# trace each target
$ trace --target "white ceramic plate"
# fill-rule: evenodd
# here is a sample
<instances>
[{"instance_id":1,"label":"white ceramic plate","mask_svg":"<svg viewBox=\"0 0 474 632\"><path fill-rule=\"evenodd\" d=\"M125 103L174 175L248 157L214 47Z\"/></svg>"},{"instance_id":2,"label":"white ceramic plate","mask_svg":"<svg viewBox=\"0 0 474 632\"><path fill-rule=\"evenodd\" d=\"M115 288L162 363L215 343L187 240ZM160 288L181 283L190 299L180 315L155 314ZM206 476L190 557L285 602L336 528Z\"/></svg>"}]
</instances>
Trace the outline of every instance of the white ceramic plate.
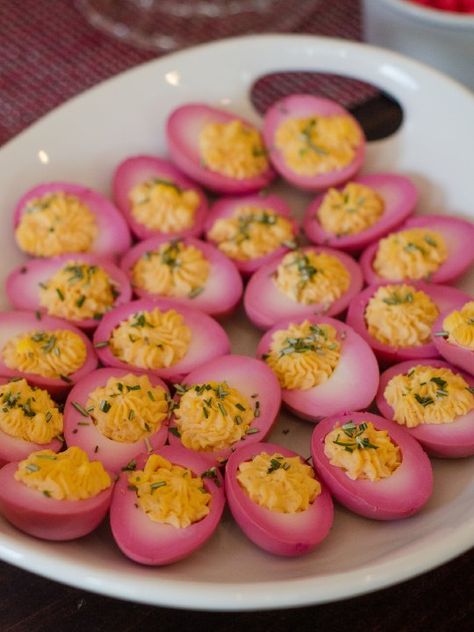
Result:
<instances>
[{"instance_id":1,"label":"white ceramic plate","mask_svg":"<svg viewBox=\"0 0 474 632\"><path fill-rule=\"evenodd\" d=\"M165 153L163 125L168 113L179 104L195 100L219 104L258 121L247 96L249 87L258 76L277 70L325 70L371 81L395 96L405 108L405 123L395 136L369 145L366 170L394 170L409 174L420 188L422 211L472 215L472 140L474 136L474 97L464 89L439 74L396 54L354 43L306 36L260 36L225 41L192 49L146 64L85 93L53 112L0 150L0 194L1 208L0 255L2 276L21 259L13 243L10 217L15 202L24 190L38 183L54 179L75 181L108 192L113 167L131 153ZM468 549L474 542L474 478L471 460L435 461L435 494L424 510L417 516L404 521L381 523L360 518L338 508L330 537L315 551L304 558L282 559L265 554L246 540L228 514L211 541L187 560L166 568L145 568L126 560L115 546L106 527L78 542L51 544L30 538L0 520L0 558L23 568L78 587L126 599L161 605L211 610L273 608L317 603L359 594L398 582L435 566ZM308 455L311 425L283 413L271 438ZM253 354L259 335L239 314L228 324L234 351ZM309 197L284 191L298 213Z\"/></svg>"}]
</instances>

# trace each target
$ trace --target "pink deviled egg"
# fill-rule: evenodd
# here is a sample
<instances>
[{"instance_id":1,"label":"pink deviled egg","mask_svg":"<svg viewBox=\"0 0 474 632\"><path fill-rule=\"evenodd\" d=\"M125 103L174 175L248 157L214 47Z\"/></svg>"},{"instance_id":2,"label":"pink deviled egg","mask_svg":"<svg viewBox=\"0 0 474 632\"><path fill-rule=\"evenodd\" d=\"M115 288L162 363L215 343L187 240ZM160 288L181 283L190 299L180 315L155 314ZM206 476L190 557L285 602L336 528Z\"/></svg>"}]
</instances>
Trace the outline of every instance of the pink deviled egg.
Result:
<instances>
[{"instance_id":1,"label":"pink deviled egg","mask_svg":"<svg viewBox=\"0 0 474 632\"><path fill-rule=\"evenodd\" d=\"M90 341L83 332L64 320L43 315L38 312L16 311L0 312L0 374L7 377L24 378L32 385L47 389L52 395L62 395L69 390L71 386L97 366L97 357Z\"/></svg>"},{"instance_id":2,"label":"pink deviled egg","mask_svg":"<svg viewBox=\"0 0 474 632\"><path fill-rule=\"evenodd\" d=\"M0 467L8 462L19 461L27 457L34 451L45 449L57 452L62 448L63 415L58 405L50 396L46 390L30 386L27 381L21 378L10 379L0 377Z\"/></svg>"},{"instance_id":3,"label":"pink deviled egg","mask_svg":"<svg viewBox=\"0 0 474 632\"><path fill-rule=\"evenodd\" d=\"M119 256L129 249L131 242L128 226L118 210L109 200L97 192L79 185L62 182L52 182L36 186L23 195L15 209L13 219L16 242L21 250L34 257L49 257L72 253L88 253L107 258Z\"/></svg>"},{"instance_id":4,"label":"pink deviled egg","mask_svg":"<svg viewBox=\"0 0 474 632\"><path fill-rule=\"evenodd\" d=\"M162 236L152 238L139 243L126 254L121 263L122 269L129 279L137 296L141 298L154 299L163 297L172 299L180 304L197 309L214 316L224 316L233 311L240 299L243 289L241 276L232 261L210 244L190 237L172 240Z\"/></svg>"},{"instance_id":5,"label":"pink deviled egg","mask_svg":"<svg viewBox=\"0 0 474 632\"><path fill-rule=\"evenodd\" d=\"M266 150L260 132L255 126L233 113L215 108L205 104L191 103L179 107L172 112L167 122L166 132L169 151L173 161L183 173L210 190L224 194L241 194L258 190L268 185L275 175L269 163Z\"/></svg>"},{"instance_id":6,"label":"pink deviled egg","mask_svg":"<svg viewBox=\"0 0 474 632\"><path fill-rule=\"evenodd\" d=\"M419 511L430 498L433 486L433 476L430 461L418 442L395 423L377 415L365 412L349 412L343 415L334 415L323 420L314 429L311 442L313 462L318 475L338 502L354 512L371 519L390 520L409 517Z\"/></svg>"},{"instance_id":7,"label":"pink deviled egg","mask_svg":"<svg viewBox=\"0 0 474 632\"><path fill-rule=\"evenodd\" d=\"M94 344L102 364L113 367L150 372L166 380L173 382L178 381L202 363L230 352L230 344L226 332L214 319L200 311L188 308L172 300L165 299L153 300L142 299L128 303L116 308L105 315L94 334Z\"/></svg>"},{"instance_id":8,"label":"pink deviled egg","mask_svg":"<svg viewBox=\"0 0 474 632\"><path fill-rule=\"evenodd\" d=\"M108 471L115 473L128 464L137 453L162 447L166 441L169 400L169 391L164 382L153 374L139 374L116 368L102 368L88 374L72 389L67 399L64 410L64 435L68 446L75 445L83 449L91 459L100 460Z\"/></svg>"},{"instance_id":9,"label":"pink deviled egg","mask_svg":"<svg viewBox=\"0 0 474 632\"><path fill-rule=\"evenodd\" d=\"M87 331L95 329L104 313L117 305L130 301L131 297L131 287L126 275L112 262L88 254L78 254L30 260L14 269L6 279L6 290L9 301L15 309L38 311L67 320L76 326Z\"/></svg>"},{"instance_id":10,"label":"pink deviled egg","mask_svg":"<svg viewBox=\"0 0 474 632\"><path fill-rule=\"evenodd\" d=\"M111 527L114 539L124 555L141 564L156 566L173 563L188 556L201 546L212 536L220 521L225 503L223 479L217 470L210 471L206 462L197 454L178 446L165 446L159 450L137 456L132 465L121 474L114 491L110 514Z\"/></svg>"},{"instance_id":11,"label":"pink deviled egg","mask_svg":"<svg viewBox=\"0 0 474 632\"><path fill-rule=\"evenodd\" d=\"M373 349L380 361L391 363L420 358L436 357L438 353L431 338L431 329L439 313L469 299L467 294L453 287L430 284L419 281L414 281L409 283L391 282L369 286L350 302L346 322L357 331Z\"/></svg>"},{"instance_id":12,"label":"pink deviled egg","mask_svg":"<svg viewBox=\"0 0 474 632\"><path fill-rule=\"evenodd\" d=\"M362 288L362 274L356 261L346 254L336 250L328 248L310 246L305 248L292 251L274 258L268 263L259 268L250 279L245 290L244 301L245 310L250 320L258 327L266 329L283 319L289 317L302 317L321 313L330 316L336 316L346 309L350 301Z\"/></svg>"},{"instance_id":13,"label":"pink deviled egg","mask_svg":"<svg viewBox=\"0 0 474 632\"><path fill-rule=\"evenodd\" d=\"M91 532L101 523L109 508L113 487L113 481L100 462L89 460L84 452L75 446L57 454L49 450L34 451L25 461L8 463L0 471L0 512L13 525L26 533L45 540L64 541L79 538Z\"/></svg>"},{"instance_id":14,"label":"pink deviled egg","mask_svg":"<svg viewBox=\"0 0 474 632\"><path fill-rule=\"evenodd\" d=\"M316 478L312 467L306 464L298 454L284 447L269 443L257 443L240 447L230 456L226 466L225 485L227 498L233 517L247 537L261 548L273 554L290 557L306 554L316 547L328 534L333 521L333 503L328 491Z\"/></svg>"},{"instance_id":15,"label":"pink deviled egg","mask_svg":"<svg viewBox=\"0 0 474 632\"><path fill-rule=\"evenodd\" d=\"M379 378L378 366L374 355L368 344L352 328L337 320L324 316L307 316L296 318L288 318L279 322L266 332L257 346L257 357L262 358L276 374L282 388L282 399L285 405L297 415L315 423L325 416L351 409L360 410L370 405L377 391Z\"/></svg>"},{"instance_id":16,"label":"pink deviled egg","mask_svg":"<svg viewBox=\"0 0 474 632\"><path fill-rule=\"evenodd\" d=\"M417 191L409 178L394 173L377 173L353 178L343 186L332 188L315 198L306 211L303 225L306 236L314 243L333 247L352 252L357 252L388 233L404 222L414 211L418 196Z\"/></svg>"},{"instance_id":17,"label":"pink deviled egg","mask_svg":"<svg viewBox=\"0 0 474 632\"><path fill-rule=\"evenodd\" d=\"M458 305L451 306L449 310L443 312L433 325L432 334L432 340L439 354L449 362L474 375L474 300L472 297L467 300L460 301Z\"/></svg>"},{"instance_id":18,"label":"pink deviled egg","mask_svg":"<svg viewBox=\"0 0 474 632\"><path fill-rule=\"evenodd\" d=\"M135 156L127 159L118 166L114 174L113 185L114 200L124 216L134 235L140 240L163 235L169 238L181 236L198 236L202 233L203 225L207 212L207 200L202 190L167 161L154 156Z\"/></svg>"},{"instance_id":19,"label":"pink deviled egg","mask_svg":"<svg viewBox=\"0 0 474 632\"><path fill-rule=\"evenodd\" d=\"M362 129L354 117L338 103L327 99L306 94L294 94L279 100L271 106L265 114L263 135L272 165L289 182L300 188L312 191L323 190L331 186L335 186L352 178L361 168L365 153L365 137Z\"/></svg>"},{"instance_id":20,"label":"pink deviled egg","mask_svg":"<svg viewBox=\"0 0 474 632\"><path fill-rule=\"evenodd\" d=\"M289 249L294 247L297 230L297 226L285 201L276 195L256 194L241 197L223 198L217 201L212 208L205 225L206 238L235 263L240 272L245 275L249 275L266 263L273 257L283 253Z\"/></svg>"},{"instance_id":21,"label":"pink deviled egg","mask_svg":"<svg viewBox=\"0 0 474 632\"><path fill-rule=\"evenodd\" d=\"M382 373L376 399L377 407L383 416L396 422L406 429L425 449L431 455L445 457L462 457L474 455L474 378L443 361L429 358L403 362L393 366Z\"/></svg>"},{"instance_id":22,"label":"pink deviled egg","mask_svg":"<svg viewBox=\"0 0 474 632\"><path fill-rule=\"evenodd\" d=\"M474 239L474 223L455 217L439 215L422 215L411 218L394 232L368 247L363 253L360 261L366 282L370 284L393 280L427 280L434 283L450 283L463 274L474 263L474 253L472 246Z\"/></svg>"},{"instance_id":23,"label":"pink deviled egg","mask_svg":"<svg viewBox=\"0 0 474 632\"><path fill-rule=\"evenodd\" d=\"M281 391L277 380L273 373L263 362L246 356L234 355L226 355L203 364L188 374L181 385L176 385L176 396L169 431L170 445L181 444L188 449L196 451L208 464L213 465L224 462L235 448L240 446L263 441L273 425L281 405Z\"/></svg>"}]
</instances>

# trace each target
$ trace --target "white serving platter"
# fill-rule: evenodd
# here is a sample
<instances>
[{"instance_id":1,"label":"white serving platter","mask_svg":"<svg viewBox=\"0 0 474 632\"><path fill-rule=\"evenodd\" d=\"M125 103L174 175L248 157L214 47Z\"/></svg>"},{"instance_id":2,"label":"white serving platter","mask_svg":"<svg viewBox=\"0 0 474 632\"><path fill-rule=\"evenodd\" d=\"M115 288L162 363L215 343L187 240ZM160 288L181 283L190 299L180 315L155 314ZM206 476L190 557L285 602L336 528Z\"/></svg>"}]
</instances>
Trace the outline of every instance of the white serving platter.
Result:
<instances>
[{"instance_id":1,"label":"white serving platter","mask_svg":"<svg viewBox=\"0 0 474 632\"><path fill-rule=\"evenodd\" d=\"M40 182L55 180L75 181L109 194L111 174L116 164L129 155L141 153L166 154L163 125L170 110L188 101L204 101L230 109L259 122L249 100L249 88L257 77L279 70L318 70L346 75L371 82L394 96L402 104L405 115L402 127L392 137L369 144L365 171L393 170L412 176L421 193L421 212L444 212L474 218L472 199L472 141L474 137L474 95L439 73L395 53L347 41L295 35L245 37L201 46L145 64L91 89L43 118L0 150L0 257L2 278L22 259L14 244L10 220L14 204L24 190ZM0 518L0 558L25 569L71 585L120 598L158 605L213 610L238 610L276 608L319 603L360 594L404 580L453 558L474 545L474 481L473 459L434 461L435 493L421 513L409 520L381 523L364 519L338 508L330 537L315 551L303 558L283 559L265 554L245 539L228 513L211 541L188 559L163 569L142 567L124 558L114 544L106 526L77 542L52 544L23 535ZM312 426L283 412L270 437L308 456ZM238 313L227 324L235 352L253 354L260 334ZM299 216L310 198L278 186ZM473 277L463 280L463 288L474 290ZM8 306L2 294L2 307Z\"/></svg>"}]
</instances>

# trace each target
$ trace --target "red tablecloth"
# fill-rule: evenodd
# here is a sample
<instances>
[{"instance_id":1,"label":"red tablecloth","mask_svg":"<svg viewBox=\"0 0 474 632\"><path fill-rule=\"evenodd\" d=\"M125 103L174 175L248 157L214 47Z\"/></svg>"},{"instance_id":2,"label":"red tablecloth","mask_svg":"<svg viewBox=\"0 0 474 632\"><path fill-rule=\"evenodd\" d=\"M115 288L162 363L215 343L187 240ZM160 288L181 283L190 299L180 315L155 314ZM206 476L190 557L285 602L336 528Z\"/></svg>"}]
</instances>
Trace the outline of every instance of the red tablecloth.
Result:
<instances>
[{"instance_id":1,"label":"red tablecloth","mask_svg":"<svg viewBox=\"0 0 474 632\"><path fill-rule=\"evenodd\" d=\"M97 31L89 25L74 7L72 0L1 0L0 5L0 145L59 104L100 81L158 55L152 52L131 47ZM360 38L360 13L358 0L326 0L321 4L316 2L314 14L297 28L297 32L327 35L355 39ZM313 92L317 90L319 80L303 77L286 77L275 89L275 82L267 82L262 85L257 101L262 107L280 91L285 92L304 89ZM335 80L324 82L328 94L340 100L365 97L359 88L343 86Z\"/></svg>"}]
</instances>

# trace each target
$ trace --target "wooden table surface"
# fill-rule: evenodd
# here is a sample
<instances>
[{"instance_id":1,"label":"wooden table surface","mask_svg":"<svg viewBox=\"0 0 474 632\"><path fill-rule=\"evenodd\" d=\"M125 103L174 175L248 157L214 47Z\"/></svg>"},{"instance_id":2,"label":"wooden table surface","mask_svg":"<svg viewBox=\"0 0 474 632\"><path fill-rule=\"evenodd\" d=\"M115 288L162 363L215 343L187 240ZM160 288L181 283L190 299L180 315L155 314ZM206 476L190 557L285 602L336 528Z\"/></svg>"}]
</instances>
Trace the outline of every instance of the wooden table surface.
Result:
<instances>
[{"instance_id":1,"label":"wooden table surface","mask_svg":"<svg viewBox=\"0 0 474 632\"><path fill-rule=\"evenodd\" d=\"M158 632L210 629L215 630L257 632L278 632L292 629L306 631L422 632L474 630L474 550L445 565L402 584L361 597L319 606L262 612L234 613L212 613L159 608L124 602L64 586L0 562L0 632L70 631L75 632L154 630ZM27 0L19 4L12 0L3 0L0 4L0 141L6 140L53 106L106 76L153 56L109 41L80 22L66 0ZM59 60L58 45L53 28L59 28L58 10L64 20L68 19L64 46L73 46L72 38L85 45L96 49L94 75L75 73L75 83L66 81L61 74L67 66L67 57L61 54L62 64L49 71L45 60ZM399 113L384 100L375 98L359 108L359 116L372 137L378 136L380 130L393 128ZM328 1L327 5L342 13L349 6L347 0ZM329 10L323 21L327 29L336 21ZM89 59L84 52L81 58L76 56L74 63L88 65ZM353 19L359 20L358 3L354 1ZM15 53L16 42L23 43L19 53ZM31 67L32 60L36 59L37 69ZM51 11L56 17L56 22L51 21ZM311 25L300 30L311 31ZM41 19L47 27L41 28ZM3 28L8 23L10 30Z\"/></svg>"}]
</instances>

